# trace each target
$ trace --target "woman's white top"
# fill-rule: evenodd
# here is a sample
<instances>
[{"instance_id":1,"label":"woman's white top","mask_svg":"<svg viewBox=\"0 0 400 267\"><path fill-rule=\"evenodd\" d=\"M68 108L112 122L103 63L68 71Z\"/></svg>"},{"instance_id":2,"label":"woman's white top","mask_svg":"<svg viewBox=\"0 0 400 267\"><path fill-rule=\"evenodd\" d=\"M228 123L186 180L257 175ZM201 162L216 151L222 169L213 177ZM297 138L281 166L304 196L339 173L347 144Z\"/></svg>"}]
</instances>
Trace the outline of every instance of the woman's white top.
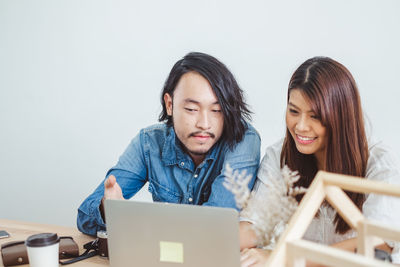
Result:
<instances>
[{"instance_id":1,"label":"woman's white top","mask_svg":"<svg viewBox=\"0 0 400 267\"><path fill-rule=\"evenodd\" d=\"M367 165L366 176L367 179L400 185L400 173L399 166L392 155L388 151L380 142L369 146L369 157ZM386 196L375 194L368 194L363 205L363 215L370 221L375 221L400 229L400 198ZM324 205L320 207L319 216L313 219L303 238L312 241L328 245L348 239L356 236L356 232L351 230L344 234L336 234L334 220L336 212L330 207ZM271 180L281 178L280 157L283 141L283 139L271 146L268 147L259 168L256 182L253 190L257 199L262 199L262 196L268 193L269 188L267 186ZM400 263L400 254L398 251L399 247L398 243L387 241L389 246L394 247L392 256L393 262ZM242 220L251 222L252 218L240 218Z\"/></svg>"}]
</instances>

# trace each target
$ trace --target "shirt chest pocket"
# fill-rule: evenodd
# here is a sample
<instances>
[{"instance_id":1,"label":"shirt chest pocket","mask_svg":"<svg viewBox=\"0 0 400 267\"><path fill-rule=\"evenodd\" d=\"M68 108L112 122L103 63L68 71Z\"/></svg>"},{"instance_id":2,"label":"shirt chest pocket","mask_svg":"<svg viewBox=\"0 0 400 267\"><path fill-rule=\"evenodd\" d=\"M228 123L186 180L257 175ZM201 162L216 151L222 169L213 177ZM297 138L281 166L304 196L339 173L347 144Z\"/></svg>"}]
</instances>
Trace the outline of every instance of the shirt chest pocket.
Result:
<instances>
[{"instance_id":1,"label":"shirt chest pocket","mask_svg":"<svg viewBox=\"0 0 400 267\"><path fill-rule=\"evenodd\" d=\"M154 182L154 181L149 183L149 191L152 195L153 201L158 202L181 203L182 201L182 195L169 189L165 186L159 184Z\"/></svg>"}]
</instances>

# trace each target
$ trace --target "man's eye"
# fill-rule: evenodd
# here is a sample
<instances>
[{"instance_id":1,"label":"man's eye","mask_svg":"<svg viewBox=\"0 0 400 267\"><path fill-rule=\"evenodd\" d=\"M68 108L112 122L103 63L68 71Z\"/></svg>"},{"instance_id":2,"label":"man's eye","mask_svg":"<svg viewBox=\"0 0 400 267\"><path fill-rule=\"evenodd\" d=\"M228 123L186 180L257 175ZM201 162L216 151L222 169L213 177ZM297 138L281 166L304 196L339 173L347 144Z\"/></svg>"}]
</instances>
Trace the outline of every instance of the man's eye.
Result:
<instances>
[{"instance_id":1,"label":"man's eye","mask_svg":"<svg viewBox=\"0 0 400 267\"><path fill-rule=\"evenodd\" d=\"M195 109L187 108L183 108L186 110L190 112L193 112L197 110Z\"/></svg>"},{"instance_id":2,"label":"man's eye","mask_svg":"<svg viewBox=\"0 0 400 267\"><path fill-rule=\"evenodd\" d=\"M218 109L219 110L216 109L211 111L214 112L218 112L218 113L222 111Z\"/></svg>"}]
</instances>

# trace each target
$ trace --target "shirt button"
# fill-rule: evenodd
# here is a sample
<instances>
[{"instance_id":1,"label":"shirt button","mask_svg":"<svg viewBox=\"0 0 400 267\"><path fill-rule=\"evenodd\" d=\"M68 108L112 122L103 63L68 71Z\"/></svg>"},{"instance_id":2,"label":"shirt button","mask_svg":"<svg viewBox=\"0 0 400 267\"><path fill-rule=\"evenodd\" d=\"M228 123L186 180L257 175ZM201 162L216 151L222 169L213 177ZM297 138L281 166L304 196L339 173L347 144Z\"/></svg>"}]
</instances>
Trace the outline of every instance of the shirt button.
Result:
<instances>
[{"instance_id":1,"label":"shirt button","mask_svg":"<svg viewBox=\"0 0 400 267\"><path fill-rule=\"evenodd\" d=\"M183 166L184 166L184 162L181 162L180 165Z\"/></svg>"},{"instance_id":2,"label":"shirt button","mask_svg":"<svg viewBox=\"0 0 400 267\"><path fill-rule=\"evenodd\" d=\"M194 200L191 198L188 199L190 203L191 202Z\"/></svg>"},{"instance_id":3,"label":"shirt button","mask_svg":"<svg viewBox=\"0 0 400 267\"><path fill-rule=\"evenodd\" d=\"M197 178L198 176L198 174L196 174L195 173L194 178Z\"/></svg>"}]
</instances>

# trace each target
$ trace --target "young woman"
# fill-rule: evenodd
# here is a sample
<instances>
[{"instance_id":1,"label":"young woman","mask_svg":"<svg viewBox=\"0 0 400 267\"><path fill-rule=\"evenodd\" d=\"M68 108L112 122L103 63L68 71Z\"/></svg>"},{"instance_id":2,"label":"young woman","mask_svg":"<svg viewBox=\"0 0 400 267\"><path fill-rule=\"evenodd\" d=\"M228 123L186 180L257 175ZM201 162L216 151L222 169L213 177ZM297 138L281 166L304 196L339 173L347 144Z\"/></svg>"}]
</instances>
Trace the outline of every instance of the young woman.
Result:
<instances>
[{"instance_id":1,"label":"young woman","mask_svg":"<svg viewBox=\"0 0 400 267\"><path fill-rule=\"evenodd\" d=\"M268 194L268 185L272 179L277 179L281 178L280 169L286 164L292 170L297 170L301 177L295 185L308 188L316 174L319 170L361 177L372 180L395 184L400 184L400 172L387 150L379 143L370 143L365 132L363 115L357 86L350 72L341 64L329 58L323 57L315 57L306 61L296 70L291 78L288 89L288 98L286 116L286 135L284 139L268 148L259 168L257 180L254 189L257 197ZM326 204L321 207L318 214L313 220L304 237L305 239L354 251L356 247L356 234L332 208ZM360 208L367 219L383 222L400 228L400 199L372 194L368 195L353 193L347 193L353 202ZM257 243L255 234L251 227L251 218L242 218L240 225L240 237L242 253L242 266L264 266L268 256L268 251L262 249L254 248ZM380 248L392 252L394 244L387 241ZM299 195L296 199L299 203L303 195ZM392 254L393 260L398 261L396 255ZM274 203L264 203L269 206Z\"/></svg>"}]
</instances>

